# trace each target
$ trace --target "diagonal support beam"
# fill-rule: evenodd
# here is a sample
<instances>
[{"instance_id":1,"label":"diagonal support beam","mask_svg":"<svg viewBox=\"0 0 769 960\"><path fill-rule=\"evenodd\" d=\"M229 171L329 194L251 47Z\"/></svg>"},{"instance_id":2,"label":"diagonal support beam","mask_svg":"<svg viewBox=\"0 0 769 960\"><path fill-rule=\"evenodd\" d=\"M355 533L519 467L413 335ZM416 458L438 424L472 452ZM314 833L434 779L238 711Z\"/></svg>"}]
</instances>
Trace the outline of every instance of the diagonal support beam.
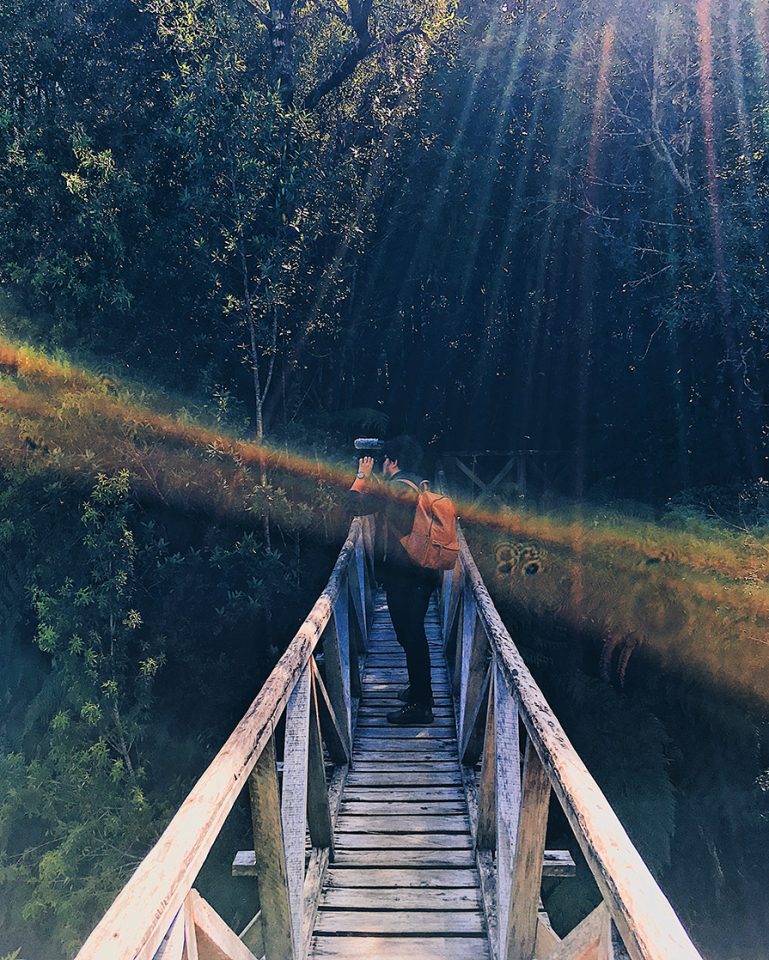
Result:
<instances>
[{"instance_id":1,"label":"diagonal support beam","mask_svg":"<svg viewBox=\"0 0 769 960\"><path fill-rule=\"evenodd\" d=\"M611 933L611 920L609 912L605 904L601 903L576 927L570 932L544 960L613 960L613 952Z\"/></svg>"},{"instance_id":2,"label":"diagonal support beam","mask_svg":"<svg viewBox=\"0 0 769 960\"><path fill-rule=\"evenodd\" d=\"M230 927L194 888L188 896L192 913L197 941L197 950L198 960L258 960L255 956L245 945Z\"/></svg>"},{"instance_id":3,"label":"diagonal support beam","mask_svg":"<svg viewBox=\"0 0 769 960\"><path fill-rule=\"evenodd\" d=\"M311 660L314 691L318 702L321 730L331 758L337 766L350 763L351 751L346 730L341 726L336 712L315 661Z\"/></svg>"},{"instance_id":4,"label":"diagonal support beam","mask_svg":"<svg viewBox=\"0 0 769 960\"><path fill-rule=\"evenodd\" d=\"M330 812L328 790L325 774L317 691L316 674L312 671L311 696L309 727L307 793L307 819L312 845L317 848L327 848L333 860L334 848L333 829ZM314 663L311 659L310 663L314 668Z\"/></svg>"}]
</instances>

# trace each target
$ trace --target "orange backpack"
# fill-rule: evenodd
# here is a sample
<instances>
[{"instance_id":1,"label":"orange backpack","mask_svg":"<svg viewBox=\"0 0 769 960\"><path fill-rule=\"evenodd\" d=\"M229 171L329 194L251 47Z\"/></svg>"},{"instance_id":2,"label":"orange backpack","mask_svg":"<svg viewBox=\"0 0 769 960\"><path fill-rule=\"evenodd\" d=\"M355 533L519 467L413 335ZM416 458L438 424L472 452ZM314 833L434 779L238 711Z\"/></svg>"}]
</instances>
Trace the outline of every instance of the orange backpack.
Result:
<instances>
[{"instance_id":1,"label":"orange backpack","mask_svg":"<svg viewBox=\"0 0 769 960\"><path fill-rule=\"evenodd\" d=\"M431 492L428 480L424 480L418 485L404 478L399 481L407 483L418 491L418 497L412 531L400 541L409 557L419 566L434 570L448 570L453 568L459 555L460 550L457 533L457 519L456 510L452 501L448 496Z\"/></svg>"}]
</instances>

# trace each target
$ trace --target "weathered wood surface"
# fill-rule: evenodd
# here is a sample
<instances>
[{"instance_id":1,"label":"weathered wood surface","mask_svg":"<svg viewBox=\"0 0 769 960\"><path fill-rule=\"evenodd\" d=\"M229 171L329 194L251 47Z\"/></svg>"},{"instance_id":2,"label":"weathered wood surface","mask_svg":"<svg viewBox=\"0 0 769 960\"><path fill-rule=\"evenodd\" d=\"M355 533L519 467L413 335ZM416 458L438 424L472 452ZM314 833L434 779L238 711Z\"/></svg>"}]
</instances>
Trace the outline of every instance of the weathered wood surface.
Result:
<instances>
[{"instance_id":1,"label":"weathered wood surface","mask_svg":"<svg viewBox=\"0 0 769 960\"><path fill-rule=\"evenodd\" d=\"M274 738L270 738L266 747L259 758L249 778L249 790L254 842L254 872L257 877L260 897L262 934L268 955L277 960L292 960L293 950L290 933L291 917L289 898L274 742Z\"/></svg>"},{"instance_id":2,"label":"weathered wood surface","mask_svg":"<svg viewBox=\"0 0 769 960\"><path fill-rule=\"evenodd\" d=\"M546 960L612 960L611 927L611 919L606 906L602 903L594 910L557 945Z\"/></svg>"},{"instance_id":3,"label":"weathered wood surface","mask_svg":"<svg viewBox=\"0 0 769 960\"><path fill-rule=\"evenodd\" d=\"M255 956L203 897L193 889L188 898L190 902L196 937L198 960L256 960Z\"/></svg>"},{"instance_id":4,"label":"weathered wood surface","mask_svg":"<svg viewBox=\"0 0 769 960\"><path fill-rule=\"evenodd\" d=\"M534 680L495 608L487 589L460 532L461 560L479 615L485 626L498 668L496 680L502 680L511 696L514 692L521 718L545 769L553 791L567 818L632 960L702 960L667 899L657 885L605 797L571 744Z\"/></svg>"},{"instance_id":5,"label":"weathered wood surface","mask_svg":"<svg viewBox=\"0 0 769 960\"><path fill-rule=\"evenodd\" d=\"M333 937L329 936L317 939L313 956L319 960L489 960L488 946L484 937L391 937L385 936L365 937Z\"/></svg>"},{"instance_id":6,"label":"weathered wood surface","mask_svg":"<svg viewBox=\"0 0 769 960\"><path fill-rule=\"evenodd\" d=\"M431 651L436 720L432 726L398 728L387 724L386 713L403 705L396 695L407 683L405 656L397 645L381 595L376 598L369 633L369 651L362 680L362 698L353 747L352 768L348 775L335 831L335 858L328 868L311 947L311 958L386 958L390 960L453 960L460 957L486 960L489 956L466 802L462 789L452 702L435 607L431 607L426 622Z\"/></svg>"},{"instance_id":7,"label":"weathered wood surface","mask_svg":"<svg viewBox=\"0 0 769 960\"><path fill-rule=\"evenodd\" d=\"M291 926L295 957L300 960L301 932L303 916L303 893L305 866L305 842L307 822L309 737L311 679L309 664L299 679L289 700L286 713L283 778L281 797L281 810L289 899L292 918Z\"/></svg>"},{"instance_id":8,"label":"weathered wood surface","mask_svg":"<svg viewBox=\"0 0 769 960\"><path fill-rule=\"evenodd\" d=\"M270 737L330 618L350 561L361 538L363 524L355 520L326 587L243 718L185 800L156 844L143 861L78 953L77 960L151 960L193 884L258 758Z\"/></svg>"},{"instance_id":9,"label":"weathered wood surface","mask_svg":"<svg viewBox=\"0 0 769 960\"><path fill-rule=\"evenodd\" d=\"M530 740L527 740L524 767L521 810L516 839L516 848L513 869L512 892L508 915L508 926L506 951L508 960L533 960L537 926L537 912L539 903L550 791L548 777Z\"/></svg>"}]
</instances>

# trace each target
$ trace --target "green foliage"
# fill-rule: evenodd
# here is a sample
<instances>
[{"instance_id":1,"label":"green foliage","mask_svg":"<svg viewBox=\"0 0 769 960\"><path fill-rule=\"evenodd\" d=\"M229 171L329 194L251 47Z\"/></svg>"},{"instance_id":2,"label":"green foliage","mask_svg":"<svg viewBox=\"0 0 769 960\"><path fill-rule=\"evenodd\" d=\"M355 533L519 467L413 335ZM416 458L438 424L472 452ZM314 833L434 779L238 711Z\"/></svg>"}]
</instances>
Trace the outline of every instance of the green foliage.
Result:
<instances>
[{"instance_id":1,"label":"green foliage","mask_svg":"<svg viewBox=\"0 0 769 960\"><path fill-rule=\"evenodd\" d=\"M76 949L89 923L93 922L155 834L163 806L147 798L143 748L155 677L165 660L162 644L143 635L141 615L133 604L136 587L136 546L129 520L130 511L127 473L100 478L83 508L81 541L70 545L66 574L41 565L31 589L32 609L37 626L34 642L46 656L50 671L28 709L21 737L0 758L0 781L4 786L0 810L0 885L4 890L4 926L12 931L20 918L35 932L33 942L46 933L69 953Z\"/></svg>"},{"instance_id":2,"label":"green foliage","mask_svg":"<svg viewBox=\"0 0 769 960\"><path fill-rule=\"evenodd\" d=\"M0 487L0 525L9 566L0 578L0 651L7 666L0 681L0 950L22 945L35 955L53 958L72 954L143 856L182 797L250 702L321 585L314 575L297 576L308 548L289 542L279 551L266 549L257 535L138 504L127 471L99 476L84 503L76 485L33 468L20 468L4 473Z\"/></svg>"}]
</instances>

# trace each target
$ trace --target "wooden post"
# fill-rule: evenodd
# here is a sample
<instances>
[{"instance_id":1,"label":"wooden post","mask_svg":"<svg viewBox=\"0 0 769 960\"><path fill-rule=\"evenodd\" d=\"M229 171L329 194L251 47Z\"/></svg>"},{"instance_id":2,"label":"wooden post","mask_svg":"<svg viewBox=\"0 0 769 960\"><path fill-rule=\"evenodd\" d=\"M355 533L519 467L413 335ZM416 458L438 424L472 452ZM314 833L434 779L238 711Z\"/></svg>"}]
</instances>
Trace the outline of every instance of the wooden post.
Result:
<instances>
[{"instance_id":1,"label":"wooden post","mask_svg":"<svg viewBox=\"0 0 769 960\"><path fill-rule=\"evenodd\" d=\"M357 572L354 564L349 567L347 583L344 588L348 602L348 621L350 630L351 646L360 654L365 655L368 647L365 622L365 611L360 598L360 593L354 581Z\"/></svg>"},{"instance_id":2,"label":"wooden post","mask_svg":"<svg viewBox=\"0 0 769 960\"><path fill-rule=\"evenodd\" d=\"M478 618L478 612L470 583L465 583L462 613L462 655L459 685L459 733L460 741L464 738L465 716L468 710L472 710L483 681L483 667L479 666L480 658L485 658L485 649L479 647L486 638Z\"/></svg>"},{"instance_id":3,"label":"wooden post","mask_svg":"<svg viewBox=\"0 0 769 960\"><path fill-rule=\"evenodd\" d=\"M351 681L352 669L349 630L348 608L345 601L337 600L334 606L334 616L325 630L323 647L327 670L327 679L329 692L338 716L346 716L346 731L349 743L351 743L352 720L352 702ZM344 713L339 712L340 697L343 697Z\"/></svg>"},{"instance_id":4,"label":"wooden post","mask_svg":"<svg viewBox=\"0 0 769 960\"><path fill-rule=\"evenodd\" d=\"M368 632L368 624L373 614L373 602L374 592L372 588L374 577L374 530L372 518L364 516L361 520L361 535L356 544L355 553L359 586L361 591L366 619L366 632Z\"/></svg>"},{"instance_id":5,"label":"wooden post","mask_svg":"<svg viewBox=\"0 0 769 960\"><path fill-rule=\"evenodd\" d=\"M262 932L267 960L295 960L291 937L291 917L280 805L274 737L270 737L249 778L249 791L261 915Z\"/></svg>"},{"instance_id":6,"label":"wooden post","mask_svg":"<svg viewBox=\"0 0 769 960\"><path fill-rule=\"evenodd\" d=\"M460 700L460 716L459 735L460 747L464 751L468 743L469 733L481 706L480 702L484 694L485 677L489 660L489 643L483 624L478 616L476 607L475 621L467 643L467 637L463 636L462 665L462 686Z\"/></svg>"},{"instance_id":7,"label":"wooden post","mask_svg":"<svg viewBox=\"0 0 769 960\"><path fill-rule=\"evenodd\" d=\"M489 680L489 690L485 732L482 756L476 830L475 843L477 850L493 850L496 846L496 785L495 708L495 671L492 664Z\"/></svg>"},{"instance_id":8,"label":"wooden post","mask_svg":"<svg viewBox=\"0 0 769 960\"><path fill-rule=\"evenodd\" d=\"M456 640L451 671L452 692L455 703L455 713L458 725L459 721L460 700L462 673L463 641L464 633L462 627L464 621L465 611L465 596L463 595L460 602L459 622L456 634Z\"/></svg>"},{"instance_id":9,"label":"wooden post","mask_svg":"<svg viewBox=\"0 0 769 960\"><path fill-rule=\"evenodd\" d=\"M507 947L507 960L533 960L536 939L538 903L539 905L550 791L549 778L530 739L527 736L524 767L521 812L518 825L512 887L508 918Z\"/></svg>"},{"instance_id":10,"label":"wooden post","mask_svg":"<svg viewBox=\"0 0 769 960\"><path fill-rule=\"evenodd\" d=\"M305 843L308 784L309 720L310 706L310 670L309 664L303 671L289 699L286 711L286 720L281 810L289 899L291 911L291 931L295 957L299 958L302 944L303 892L305 865Z\"/></svg>"},{"instance_id":11,"label":"wooden post","mask_svg":"<svg viewBox=\"0 0 769 960\"><path fill-rule=\"evenodd\" d=\"M460 760L465 765L474 766L481 754L483 747L493 664L481 663L477 669L485 669L479 690L475 690L476 684L474 679L472 683L473 690L468 694L468 699L472 698L472 702L466 707L462 737L459 744Z\"/></svg>"},{"instance_id":12,"label":"wooden post","mask_svg":"<svg viewBox=\"0 0 769 960\"><path fill-rule=\"evenodd\" d=\"M509 911L512 891L512 872L521 798L519 728L517 705L507 686L498 662L495 666L494 691L496 778L496 827L497 907L499 939L498 957L505 958Z\"/></svg>"},{"instance_id":13,"label":"wooden post","mask_svg":"<svg viewBox=\"0 0 769 960\"><path fill-rule=\"evenodd\" d=\"M307 819L312 845L317 848L328 848L333 859L334 841L324 763L320 723L320 714L315 671L312 675L309 726L307 790Z\"/></svg>"}]
</instances>

